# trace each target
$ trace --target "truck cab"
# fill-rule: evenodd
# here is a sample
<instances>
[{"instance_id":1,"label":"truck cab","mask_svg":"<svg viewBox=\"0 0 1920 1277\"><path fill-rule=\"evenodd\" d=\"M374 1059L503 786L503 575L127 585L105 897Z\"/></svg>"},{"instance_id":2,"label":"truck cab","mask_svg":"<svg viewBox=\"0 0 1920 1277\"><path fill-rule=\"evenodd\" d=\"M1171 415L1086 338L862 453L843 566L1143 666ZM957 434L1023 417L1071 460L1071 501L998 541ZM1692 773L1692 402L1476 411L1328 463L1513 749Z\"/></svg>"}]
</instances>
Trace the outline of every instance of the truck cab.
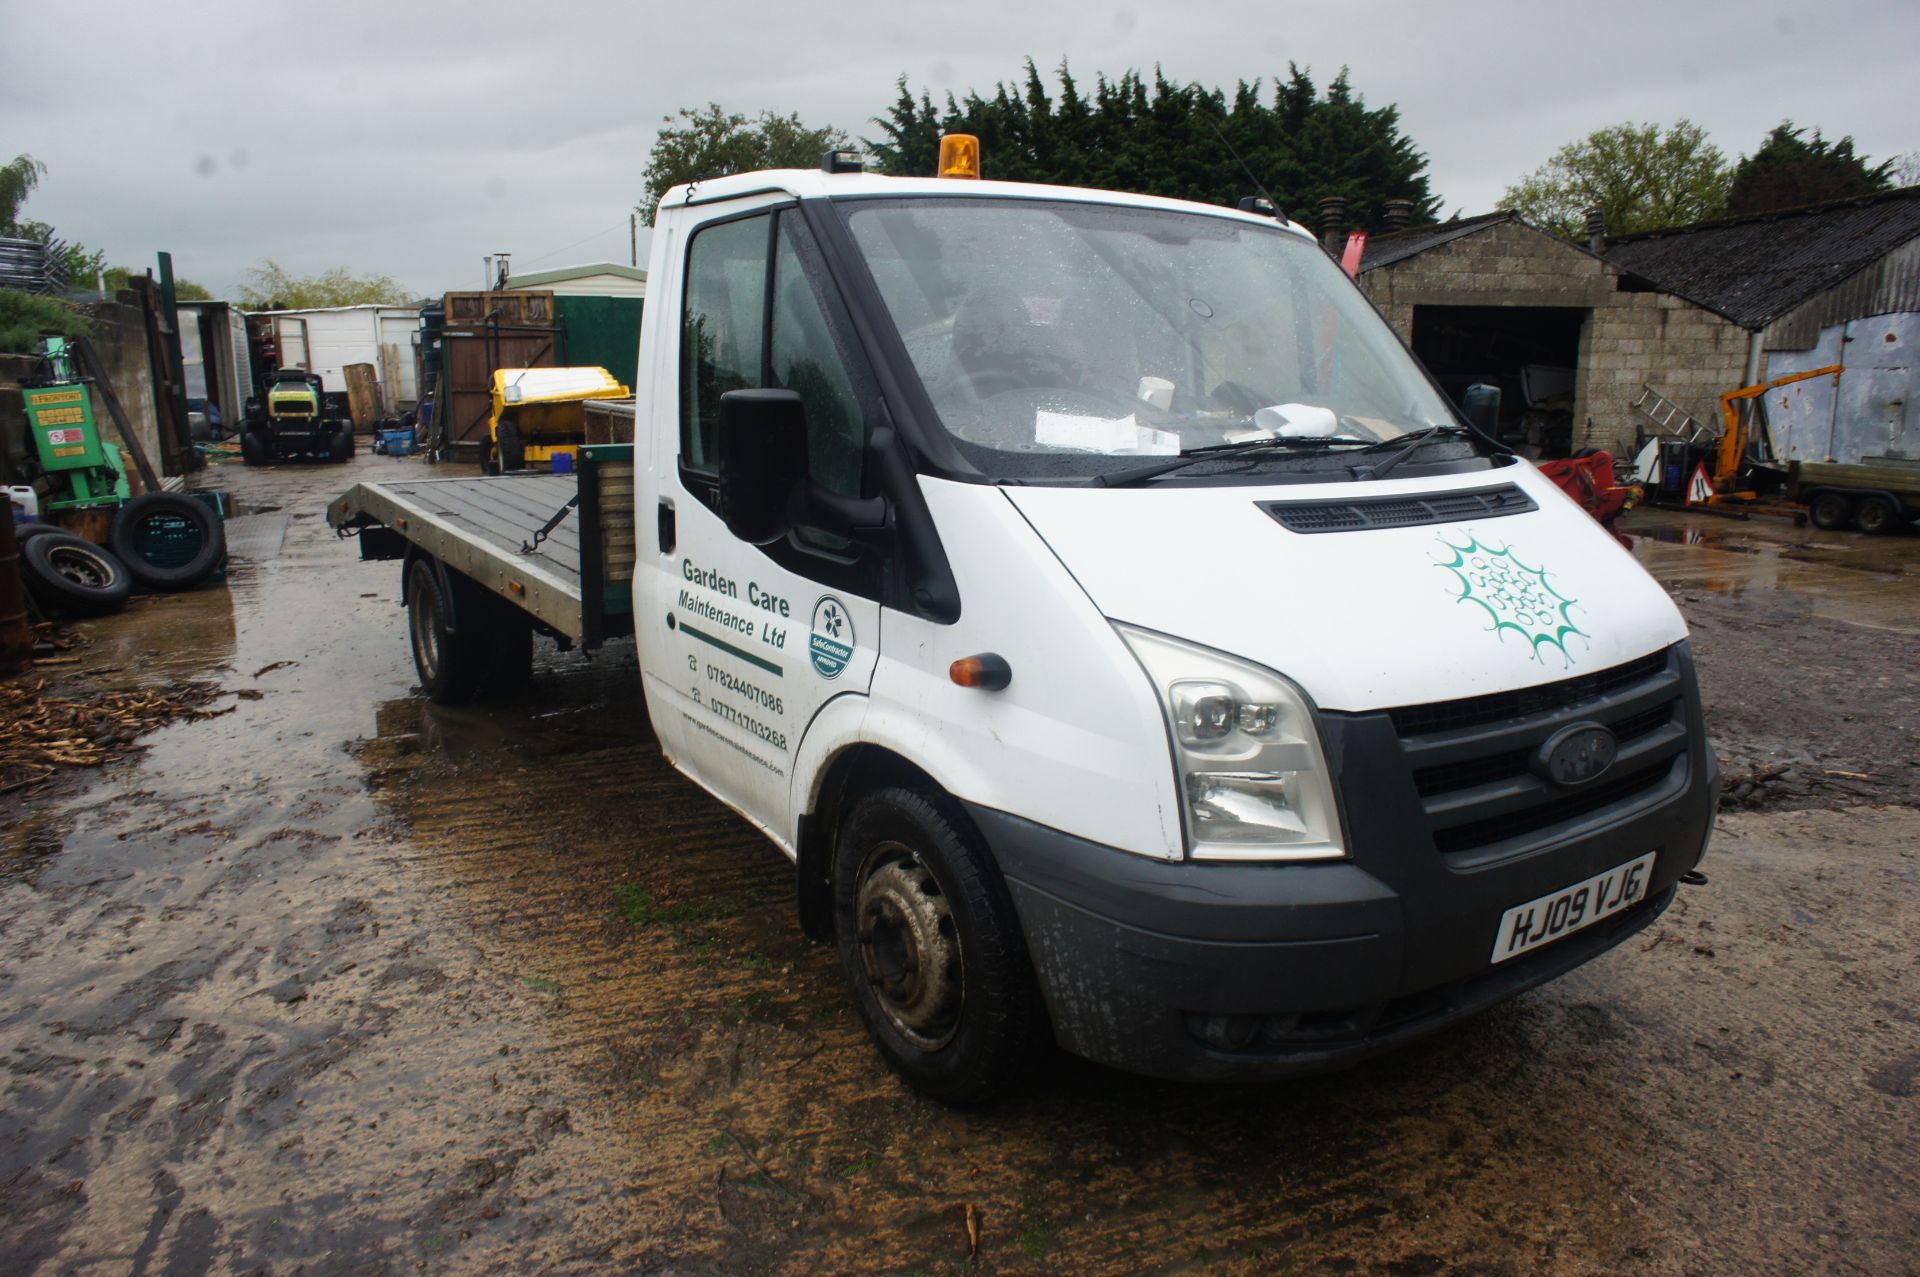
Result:
<instances>
[{"instance_id":1,"label":"truck cab","mask_svg":"<svg viewBox=\"0 0 1920 1277\"><path fill-rule=\"evenodd\" d=\"M803 923L838 946L862 1014L886 1058L923 1092L963 1102L1007 1086L1043 1039L1124 1069L1185 1078L1263 1078L1339 1066L1409 1040L1584 962L1653 920L1703 854L1717 790L1682 618L1660 587L1553 483L1464 424L1364 296L1306 232L1267 216L1134 195L1020 184L780 170L673 188L657 213L637 407L634 624L650 717L673 764L754 821L798 866Z\"/></svg>"}]
</instances>

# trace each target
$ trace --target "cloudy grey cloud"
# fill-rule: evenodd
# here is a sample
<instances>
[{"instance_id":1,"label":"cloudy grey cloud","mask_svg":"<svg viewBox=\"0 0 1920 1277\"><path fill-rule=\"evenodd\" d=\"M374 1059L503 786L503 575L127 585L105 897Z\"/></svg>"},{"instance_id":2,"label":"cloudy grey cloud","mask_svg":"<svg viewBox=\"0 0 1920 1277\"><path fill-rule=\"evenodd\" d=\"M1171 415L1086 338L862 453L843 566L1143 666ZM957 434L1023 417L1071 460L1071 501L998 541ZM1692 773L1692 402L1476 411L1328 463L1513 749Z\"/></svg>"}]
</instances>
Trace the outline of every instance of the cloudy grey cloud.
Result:
<instances>
[{"instance_id":1,"label":"cloudy grey cloud","mask_svg":"<svg viewBox=\"0 0 1920 1277\"><path fill-rule=\"evenodd\" d=\"M1079 79L1160 65L1170 79L1218 85L1279 75L1297 61L1324 83L1344 65L1371 106L1398 102L1406 132L1430 155L1433 184L1449 210L1484 211L1510 182L1572 138L1619 120L1696 120L1729 155L1752 149L1782 117L1849 135L1875 159L1920 149L1920 92L1913 87L1920 9L1908 0L1847 0L1825 5L1623 1L1581 6L1523 1L1444 5L1395 0L1309 6L1261 0L1202 0L1156 5L988 0L969 6L827 0L785 5L718 0L688 5L579 0L443 3L98 0L36 7L10 0L0 58L0 151L34 153L49 170L28 211L123 264L148 265L156 248L172 250L180 273L224 291L264 257L302 273L336 267L392 275L422 294L479 285L483 254L508 249L526 270L627 257L629 213L661 118L712 99L738 111L787 110L861 134L891 101L897 75L940 96L1016 77L1028 54L1045 70L1068 58Z\"/></svg>"}]
</instances>

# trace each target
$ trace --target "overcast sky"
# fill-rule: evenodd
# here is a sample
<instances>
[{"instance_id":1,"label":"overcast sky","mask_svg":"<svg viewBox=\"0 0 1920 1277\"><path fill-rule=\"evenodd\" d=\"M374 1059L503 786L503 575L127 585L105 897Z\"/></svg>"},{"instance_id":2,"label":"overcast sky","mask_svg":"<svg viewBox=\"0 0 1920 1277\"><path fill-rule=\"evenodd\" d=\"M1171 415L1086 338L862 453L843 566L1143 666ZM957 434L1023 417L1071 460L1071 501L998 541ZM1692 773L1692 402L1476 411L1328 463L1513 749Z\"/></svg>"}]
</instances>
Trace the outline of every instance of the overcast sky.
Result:
<instances>
[{"instance_id":1,"label":"overcast sky","mask_svg":"<svg viewBox=\"0 0 1920 1277\"><path fill-rule=\"evenodd\" d=\"M1397 103L1447 211L1485 212L1508 184L1571 139L1620 120L1697 121L1730 157L1752 150L1782 117L1846 135L1875 160L1920 149L1920 7L1914 0L1849 0L1812 4L1613 0L1600 4L1392 2L1291 4L1276 0L1189 0L1151 5L985 0L970 3L634 3L207 0L0 1L0 159L29 152L49 169L25 212L124 265L144 267L170 248L179 273L225 293L264 257L305 275L335 266L392 276L422 295L481 286L483 255L509 249L521 271L628 257L628 216L661 118L710 99L748 115L766 107L861 135L892 101L899 74L940 96L1017 77L1028 54L1045 70L1066 58L1082 83L1159 63L1169 79L1218 86L1284 74L1291 59L1323 85L1344 65L1369 106Z\"/></svg>"}]
</instances>

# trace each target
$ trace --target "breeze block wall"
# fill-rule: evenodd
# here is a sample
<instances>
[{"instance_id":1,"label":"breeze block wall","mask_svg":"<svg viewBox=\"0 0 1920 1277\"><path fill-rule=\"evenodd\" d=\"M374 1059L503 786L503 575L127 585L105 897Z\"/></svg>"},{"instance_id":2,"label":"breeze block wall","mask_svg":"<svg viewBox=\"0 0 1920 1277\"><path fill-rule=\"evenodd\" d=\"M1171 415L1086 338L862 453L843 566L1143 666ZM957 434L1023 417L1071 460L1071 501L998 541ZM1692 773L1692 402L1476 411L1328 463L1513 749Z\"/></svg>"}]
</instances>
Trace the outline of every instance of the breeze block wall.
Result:
<instances>
[{"instance_id":1,"label":"breeze block wall","mask_svg":"<svg viewBox=\"0 0 1920 1277\"><path fill-rule=\"evenodd\" d=\"M1705 422L1718 420L1718 395L1743 385L1749 331L1707 309L1668 293L1638 289L1617 267L1575 245L1514 218L1500 221L1395 262L1363 271L1358 280L1404 339L1411 343L1415 306L1573 307L1588 312L1581 333L1574 402L1574 445L1629 454L1647 422L1629 406L1648 384Z\"/></svg>"}]
</instances>

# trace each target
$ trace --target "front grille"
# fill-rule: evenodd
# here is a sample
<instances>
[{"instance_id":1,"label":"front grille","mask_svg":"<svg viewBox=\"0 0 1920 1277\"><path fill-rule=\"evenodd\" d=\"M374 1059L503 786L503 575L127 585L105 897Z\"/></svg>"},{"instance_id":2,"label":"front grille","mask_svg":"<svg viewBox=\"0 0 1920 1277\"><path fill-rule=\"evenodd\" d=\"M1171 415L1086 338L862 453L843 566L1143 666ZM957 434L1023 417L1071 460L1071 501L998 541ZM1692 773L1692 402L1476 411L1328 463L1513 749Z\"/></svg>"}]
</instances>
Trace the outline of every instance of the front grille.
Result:
<instances>
[{"instance_id":1,"label":"front grille","mask_svg":"<svg viewBox=\"0 0 1920 1277\"><path fill-rule=\"evenodd\" d=\"M1689 728L1681 651L1677 647L1594 674L1520 691L1399 709L1391 714L1436 850L1475 863L1504 855L1518 839L1530 839L1617 808L1623 812L1641 806L1656 792L1683 782ZM1613 732L1619 750L1612 766L1595 781L1582 786L1560 786L1536 773L1533 760L1550 737L1574 723L1599 723Z\"/></svg>"},{"instance_id":2,"label":"front grille","mask_svg":"<svg viewBox=\"0 0 1920 1277\"><path fill-rule=\"evenodd\" d=\"M1510 484L1488 489L1421 496L1329 501L1267 502L1260 507L1289 531L1310 534L1411 527L1525 513L1539 508L1519 487Z\"/></svg>"},{"instance_id":3,"label":"front grille","mask_svg":"<svg viewBox=\"0 0 1920 1277\"><path fill-rule=\"evenodd\" d=\"M1461 729L1511 718L1534 715L1606 696L1640 682L1668 667L1670 656L1664 650L1598 673L1516 691L1395 709L1392 714L1394 725L1401 737Z\"/></svg>"},{"instance_id":4,"label":"front grille","mask_svg":"<svg viewBox=\"0 0 1920 1277\"><path fill-rule=\"evenodd\" d=\"M1435 847L1445 855L1472 851L1488 845L1535 833L1542 829L1580 819L1631 799L1669 778L1676 760L1667 759L1655 766L1641 769L1626 776L1509 814L1435 831Z\"/></svg>"}]
</instances>

